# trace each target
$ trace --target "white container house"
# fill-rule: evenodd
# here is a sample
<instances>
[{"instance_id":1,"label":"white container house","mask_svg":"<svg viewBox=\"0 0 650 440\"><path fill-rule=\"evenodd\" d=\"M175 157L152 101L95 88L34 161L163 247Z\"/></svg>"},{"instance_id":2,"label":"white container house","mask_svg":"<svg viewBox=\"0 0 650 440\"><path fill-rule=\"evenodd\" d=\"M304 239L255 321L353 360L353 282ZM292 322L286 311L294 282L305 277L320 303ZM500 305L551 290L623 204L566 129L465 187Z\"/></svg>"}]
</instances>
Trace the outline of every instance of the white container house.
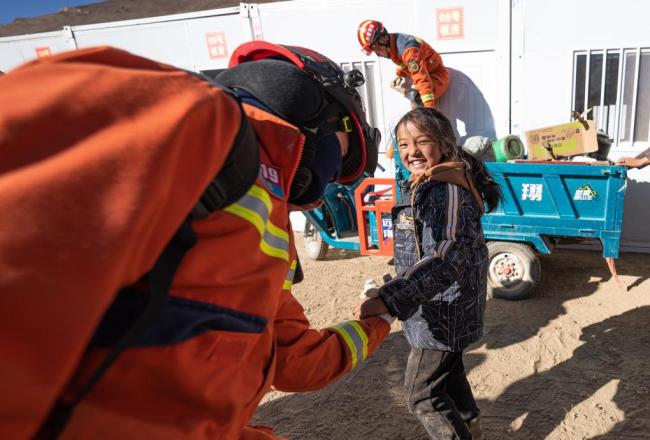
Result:
<instances>
[{"instance_id":1,"label":"white container house","mask_svg":"<svg viewBox=\"0 0 650 440\"><path fill-rule=\"evenodd\" d=\"M358 68L368 78L362 92L371 121L382 130L385 150L390 139L391 129L401 115L409 109L409 103L389 87L395 68L392 61L362 54L355 37L359 22L370 18L382 21L389 31L407 33L421 37L436 49L451 72L451 86L440 102L440 108L454 123L460 138L476 135L498 138L511 133L523 136L525 130L568 122L572 109L582 112L590 108L598 126L614 139L610 159L637 154L650 145L650 35L647 31L650 3L636 0L594 0L587 2L576 0L402 0L296 0L264 4L243 3L238 7L82 26L71 26L55 32L0 38L0 70L6 71L32 59L72 49L101 45L111 45L175 66L212 75L225 68L232 50L242 42L257 39L312 48L323 53L347 69ZM650 251L650 170L632 170L629 174L623 232L622 250ZM380 160L389 174L393 167L381 154Z\"/></svg>"}]
</instances>

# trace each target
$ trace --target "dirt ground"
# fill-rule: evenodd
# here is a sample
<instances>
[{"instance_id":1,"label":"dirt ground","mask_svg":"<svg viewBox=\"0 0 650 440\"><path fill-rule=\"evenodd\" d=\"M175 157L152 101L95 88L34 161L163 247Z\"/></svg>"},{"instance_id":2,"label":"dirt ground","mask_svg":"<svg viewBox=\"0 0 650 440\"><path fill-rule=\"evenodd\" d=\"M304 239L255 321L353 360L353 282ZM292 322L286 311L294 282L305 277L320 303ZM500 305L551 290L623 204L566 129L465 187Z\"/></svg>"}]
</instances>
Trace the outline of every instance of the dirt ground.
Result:
<instances>
[{"instance_id":1,"label":"dirt ground","mask_svg":"<svg viewBox=\"0 0 650 440\"><path fill-rule=\"evenodd\" d=\"M616 260L622 287L611 280L606 264L598 251L555 250L553 254L542 258L542 279L532 297L522 301L490 300L487 306L485 336L465 354L468 375L483 415L483 425L487 439L612 439L650 439L650 255L627 253ZM401 389L404 367L409 347L396 322L392 332L374 355L338 382L318 392L293 394L274 392L266 396L255 417L255 422L273 426L276 432L291 439L349 440L354 439L427 439L426 434L405 406ZM350 319L357 295L365 280L394 270L385 257L361 257L355 252L330 250L327 260L314 262L301 255L306 280L294 287L294 294L302 303L313 326L322 327ZM302 238L297 233L297 244L301 251Z\"/></svg>"}]
</instances>

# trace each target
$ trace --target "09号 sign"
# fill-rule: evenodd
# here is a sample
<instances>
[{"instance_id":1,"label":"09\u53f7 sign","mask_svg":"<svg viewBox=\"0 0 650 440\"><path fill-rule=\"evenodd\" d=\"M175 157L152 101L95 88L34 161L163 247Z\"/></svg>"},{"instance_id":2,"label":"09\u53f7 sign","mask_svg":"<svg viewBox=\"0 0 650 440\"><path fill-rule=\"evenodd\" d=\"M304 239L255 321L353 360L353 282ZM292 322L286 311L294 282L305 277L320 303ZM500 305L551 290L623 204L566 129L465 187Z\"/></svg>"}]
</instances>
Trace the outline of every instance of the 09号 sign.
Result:
<instances>
[{"instance_id":1,"label":"09\u53f7 sign","mask_svg":"<svg viewBox=\"0 0 650 440\"><path fill-rule=\"evenodd\" d=\"M206 33L206 40L210 59L223 58L228 56L225 36L224 32L215 32L211 33Z\"/></svg>"},{"instance_id":2,"label":"09\u53f7 sign","mask_svg":"<svg viewBox=\"0 0 650 440\"><path fill-rule=\"evenodd\" d=\"M52 55L51 51L49 47L36 47L35 50L37 58L43 58L48 57Z\"/></svg>"},{"instance_id":3,"label":"09\u53f7 sign","mask_svg":"<svg viewBox=\"0 0 650 440\"><path fill-rule=\"evenodd\" d=\"M454 7L450 8L436 9L437 23L437 39L439 40L464 39L464 7Z\"/></svg>"}]
</instances>

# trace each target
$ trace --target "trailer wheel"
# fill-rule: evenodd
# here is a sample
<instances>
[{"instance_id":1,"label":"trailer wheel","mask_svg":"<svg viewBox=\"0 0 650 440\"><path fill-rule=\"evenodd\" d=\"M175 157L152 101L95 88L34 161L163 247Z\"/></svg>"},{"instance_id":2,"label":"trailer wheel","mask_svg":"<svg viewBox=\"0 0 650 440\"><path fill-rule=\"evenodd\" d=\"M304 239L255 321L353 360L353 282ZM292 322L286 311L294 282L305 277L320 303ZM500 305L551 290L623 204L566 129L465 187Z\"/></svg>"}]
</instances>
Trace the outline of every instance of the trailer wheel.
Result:
<instances>
[{"instance_id":1,"label":"trailer wheel","mask_svg":"<svg viewBox=\"0 0 650 440\"><path fill-rule=\"evenodd\" d=\"M488 297L492 297L510 300L520 300L529 296L540 278L541 268L539 259L533 250L527 245L518 243L497 241L489 241L487 245L489 255L488 278L487 283Z\"/></svg>"},{"instance_id":2,"label":"trailer wheel","mask_svg":"<svg viewBox=\"0 0 650 440\"><path fill-rule=\"evenodd\" d=\"M325 259L329 247L328 243L323 240L318 230L308 221L305 223L304 236L304 243L306 252L308 257L313 260L321 260Z\"/></svg>"}]
</instances>

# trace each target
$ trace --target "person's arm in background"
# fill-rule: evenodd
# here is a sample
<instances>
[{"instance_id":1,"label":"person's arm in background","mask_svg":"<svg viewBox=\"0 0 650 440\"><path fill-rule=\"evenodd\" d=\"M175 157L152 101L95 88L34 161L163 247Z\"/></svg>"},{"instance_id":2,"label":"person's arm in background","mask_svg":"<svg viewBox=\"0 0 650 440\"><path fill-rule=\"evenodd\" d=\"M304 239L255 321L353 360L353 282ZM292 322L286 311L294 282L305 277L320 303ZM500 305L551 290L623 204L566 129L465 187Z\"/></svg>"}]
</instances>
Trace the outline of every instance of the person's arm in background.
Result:
<instances>
[{"instance_id":1,"label":"person's arm in background","mask_svg":"<svg viewBox=\"0 0 650 440\"><path fill-rule=\"evenodd\" d=\"M397 66L396 69L395 73L395 77L392 82L393 87L394 86L398 86L403 82L407 75L403 68L401 66Z\"/></svg>"},{"instance_id":2,"label":"person's arm in background","mask_svg":"<svg viewBox=\"0 0 650 440\"><path fill-rule=\"evenodd\" d=\"M403 62L409 75L412 79L415 87L420 95L420 98L424 107L435 107L436 99L433 90L433 83L426 66L426 60L423 56L422 51L420 47L409 47L403 52L402 57Z\"/></svg>"},{"instance_id":3,"label":"person's arm in background","mask_svg":"<svg viewBox=\"0 0 650 440\"><path fill-rule=\"evenodd\" d=\"M650 164L650 147L633 158L629 157L623 157L617 160L616 164L625 166L629 168L643 168Z\"/></svg>"}]
</instances>

